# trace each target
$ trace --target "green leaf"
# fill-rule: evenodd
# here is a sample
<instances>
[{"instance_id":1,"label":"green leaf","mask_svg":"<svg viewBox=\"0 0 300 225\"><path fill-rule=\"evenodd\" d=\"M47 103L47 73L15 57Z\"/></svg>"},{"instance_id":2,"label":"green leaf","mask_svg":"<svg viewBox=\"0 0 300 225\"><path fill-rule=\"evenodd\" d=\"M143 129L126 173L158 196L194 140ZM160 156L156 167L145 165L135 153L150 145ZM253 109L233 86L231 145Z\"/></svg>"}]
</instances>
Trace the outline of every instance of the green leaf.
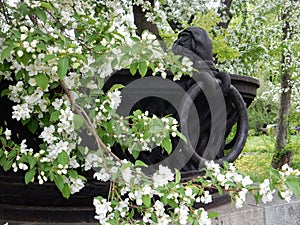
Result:
<instances>
[{"instance_id":1,"label":"green leaf","mask_svg":"<svg viewBox=\"0 0 300 225\"><path fill-rule=\"evenodd\" d=\"M285 182L288 187L297 197L299 196L300 186L299 186L300 184L298 180L287 179L287 181Z\"/></svg>"},{"instance_id":2,"label":"green leaf","mask_svg":"<svg viewBox=\"0 0 300 225\"><path fill-rule=\"evenodd\" d=\"M84 61L82 62L88 63L88 61L85 55L80 54L76 53L73 53L72 56L74 56L78 59Z\"/></svg>"},{"instance_id":3,"label":"green leaf","mask_svg":"<svg viewBox=\"0 0 300 225\"><path fill-rule=\"evenodd\" d=\"M31 182L32 182L33 179L36 173L36 168L34 168L30 169L30 170L26 172L25 177L25 183L26 185Z\"/></svg>"},{"instance_id":4,"label":"green leaf","mask_svg":"<svg viewBox=\"0 0 300 225\"><path fill-rule=\"evenodd\" d=\"M22 62L25 66L27 66L32 57L32 55L30 53L24 52L23 56L20 58Z\"/></svg>"},{"instance_id":5,"label":"green leaf","mask_svg":"<svg viewBox=\"0 0 300 225\"><path fill-rule=\"evenodd\" d=\"M77 130L81 127L83 126L84 122L84 121L82 117L83 116L77 115L79 114L74 114L73 121L75 130Z\"/></svg>"},{"instance_id":6,"label":"green leaf","mask_svg":"<svg viewBox=\"0 0 300 225\"><path fill-rule=\"evenodd\" d=\"M135 166L144 167L148 167L148 165L144 163L144 162L140 160L136 160L135 165Z\"/></svg>"},{"instance_id":7,"label":"green leaf","mask_svg":"<svg viewBox=\"0 0 300 225\"><path fill-rule=\"evenodd\" d=\"M18 38L20 38L21 34L22 33L18 30L11 30L12 33Z\"/></svg>"},{"instance_id":8,"label":"green leaf","mask_svg":"<svg viewBox=\"0 0 300 225\"><path fill-rule=\"evenodd\" d=\"M3 169L4 171L8 171L11 167L14 161L12 158L11 160L9 160L5 161L3 165ZM5 157L4 158L5 160Z\"/></svg>"},{"instance_id":9,"label":"green leaf","mask_svg":"<svg viewBox=\"0 0 300 225\"><path fill-rule=\"evenodd\" d=\"M62 192L63 188L64 188L64 181L62 176L58 174L55 174L54 179L54 181L59 190Z\"/></svg>"},{"instance_id":10,"label":"green leaf","mask_svg":"<svg viewBox=\"0 0 300 225\"><path fill-rule=\"evenodd\" d=\"M28 14L28 7L26 3L22 2L21 2L17 5L19 10L21 14L26 15Z\"/></svg>"},{"instance_id":11,"label":"green leaf","mask_svg":"<svg viewBox=\"0 0 300 225\"><path fill-rule=\"evenodd\" d=\"M182 139L185 143L187 143L187 139L186 138L182 133L177 130L175 132L178 137Z\"/></svg>"},{"instance_id":12,"label":"green leaf","mask_svg":"<svg viewBox=\"0 0 300 225\"><path fill-rule=\"evenodd\" d=\"M147 65L146 61L141 61L143 62L140 62L138 67L139 71L139 72L143 78L146 74L147 72Z\"/></svg>"},{"instance_id":13,"label":"green leaf","mask_svg":"<svg viewBox=\"0 0 300 225\"><path fill-rule=\"evenodd\" d=\"M8 95L10 92L10 90L8 89L4 89L1 93L1 97Z\"/></svg>"},{"instance_id":14,"label":"green leaf","mask_svg":"<svg viewBox=\"0 0 300 225\"><path fill-rule=\"evenodd\" d=\"M257 206L257 204L258 204L260 199L262 198L259 194L254 194L256 195L253 195Z\"/></svg>"},{"instance_id":15,"label":"green leaf","mask_svg":"<svg viewBox=\"0 0 300 225\"><path fill-rule=\"evenodd\" d=\"M60 111L55 111L51 114L50 118L50 122L54 122L58 120L60 115Z\"/></svg>"},{"instance_id":16,"label":"green leaf","mask_svg":"<svg viewBox=\"0 0 300 225\"><path fill-rule=\"evenodd\" d=\"M43 89L43 90L47 88L49 81L49 79L47 75L45 74L37 74L39 75L35 76L35 80L38 86Z\"/></svg>"},{"instance_id":17,"label":"green leaf","mask_svg":"<svg viewBox=\"0 0 300 225\"><path fill-rule=\"evenodd\" d=\"M169 204L173 209L174 207L174 209L178 207L178 203L175 203L177 202L173 199L170 199Z\"/></svg>"},{"instance_id":18,"label":"green leaf","mask_svg":"<svg viewBox=\"0 0 300 225\"><path fill-rule=\"evenodd\" d=\"M63 189L61 190L63 197L68 199L70 196L71 192L70 188L68 184L64 184Z\"/></svg>"},{"instance_id":19,"label":"green leaf","mask_svg":"<svg viewBox=\"0 0 300 225\"><path fill-rule=\"evenodd\" d=\"M48 175L51 182L52 181L53 183L54 178L54 174L51 170Z\"/></svg>"},{"instance_id":20,"label":"green leaf","mask_svg":"<svg viewBox=\"0 0 300 225\"><path fill-rule=\"evenodd\" d=\"M216 186L217 189L220 195L224 194L223 193L223 191L221 187L220 186Z\"/></svg>"},{"instance_id":21,"label":"green leaf","mask_svg":"<svg viewBox=\"0 0 300 225\"><path fill-rule=\"evenodd\" d=\"M132 156L135 158L133 159L137 159L140 153L140 151L136 150L133 149L132 152Z\"/></svg>"},{"instance_id":22,"label":"green leaf","mask_svg":"<svg viewBox=\"0 0 300 225\"><path fill-rule=\"evenodd\" d=\"M17 155L17 151L16 148L14 148L10 151L9 152L7 156L8 161L9 160L13 160L16 156Z\"/></svg>"},{"instance_id":23,"label":"green leaf","mask_svg":"<svg viewBox=\"0 0 300 225\"><path fill-rule=\"evenodd\" d=\"M27 155L27 160L29 164L31 170L32 168L33 170L33 168L36 164L37 163L37 159L34 157Z\"/></svg>"},{"instance_id":24,"label":"green leaf","mask_svg":"<svg viewBox=\"0 0 300 225\"><path fill-rule=\"evenodd\" d=\"M155 133L154 134L162 130L162 127L158 126L151 126L149 129L151 133Z\"/></svg>"},{"instance_id":25,"label":"green leaf","mask_svg":"<svg viewBox=\"0 0 300 225\"><path fill-rule=\"evenodd\" d=\"M69 65L69 61L68 57L63 57L65 58L60 58L58 62L58 68L57 72L59 76L60 79L62 79L66 76L67 72L68 71L70 67Z\"/></svg>"},{"instance_id":26,"label":"green leaf","mask_svg":"<svg viewBox=\"0 0 300 225\"><path fill-rule=\"evenodd\" d=\"M195 220L192 218L190 219L194 220L190 222L193 222L192 225L199 225L199 221Z\"/></svg>"},{"instance_id":27,"label":"green leaf","mask_svg":"<svg viewBox=\"0 0 300 225\"><path fill-rule=\"evenodd\" d=\"M175 181L176 183L180 183L181 179L181 174L179 170L175 169Z\"/></svg>"},{"instance_id":28,"label":"green leaf","mask_svg":"<svg viewBox=\"0 0 300 225\"><path fill-rule=\"evenodd\" d=\"M93 47L93 51L100 52L102 52L106 50L108 48L106 47L101 45L97 45Z\"/></svg>"},{"instance_id":29,"label":"green leaf","mask_svg":"<svg viewBox=\"0 0 300 225\"><path fill-rule=\"evenodd\" d=\"M6 158L5 154L1 154L3 155L0 157L0 166L2 166L3 167L5 163L6 162ZM3 168L3 169L4 169L5 168Z\"/></svg>"},{"instance_id":30,"label":"green leaf","mask_svg":"<svg viewBox=\"0 0 300 225\"><path fill-rule=\"evenodd\" d=\"M16 80L20 80L20 79L24 76L22 75L26 73L24 69L22 69L18 71L16 75Z\"/></svg>"},{"instance_id":31,"label":"green leaf","mask_svg":"<svg viewBox=\"0 0 300 225\"><path fill-rule=\"evenodd\" d=\"M44 25L46 23L47 17L45 12L41 9L37 7L36 7L34 11L35 11L35 13L40 20L43 21Z\"/></svg>"},{"instance_id":32,"label":"green leaf","mask_svg":"<svg viewBox=\"0 0 300 225\"><path fill-rule=\"evenodd\" d=\"M7 145L7 141L6 138L2 137L0 137L0 142L3 148L4 147ZM0 150L1 150L1 149L0 148Z\"/></svg>"},{"instance_id":33,"label":"green leaf","mask_svg":"<svg viewBox=\"0 0 300 225\"><path fill-rule=\"evenodd\" d=\"M50 54L48 55L47 55L44 57L42 61L45 62L46 62L57 57L58 56L54 54Z\"/></svg>"},{"instance_id":34,"label":"green leaf","mask_svg":"<svg viewBox=\"0 0 300 225\"><path fill-rule=\"evenodd\" d=\"M172 144L170 139L169 138L165 138L165 140L164 138L161 144L161 145L166 151L169 155L171 154L172 150Z\"/></svg>"},{"instance_id":35,"label":"green leaf","mask_svg":"<svg viewBox=\"0 0 300 225\"><path fill-rule=\"evenodd\" d=\"M3 62L5 58L6 59L8 57L11 52L15 47L14 45L11 45L7 47L3 50L2 49L1 56L1 62Z\"/></svg>"},{"instance_id":36,"label":"green leaf","mask_svg":"<svg viewBox=\"0 0 300 225\"><path fill-rule=\"evenodd\" d=\"M115 90L124 88L125 86L121 84L116 84L112 86L109 90L111 92L113 92Z\"/></svg>"},{"instance_id":37,"label":"green leaf","mask_svg":"<svg viewBox=\"0 0 300 225\"><path fill-rule=\"evenodd\" d=\"M42 49L40 50L48 51L47 46L47 45L43 43L39 43L38 45L37 43L37 48Z\"/></svg>"},{"instance_id":38,"label":"green leaf","mask_svg":"<svg viewBox=\"0 0 300 225\"><path fill-rule=\"evenodd\" d=\"M30 132L34 134L38 128L39 124L37 120L33 119L32 119L28 122L27 126Z\"/></svg>"},{"instance_id":39,"label":"green leaf","mask_svg":"<svg viewBox=\"0 0 300 225\"><path fill-rule=\"evenodd\" d=\"M220 216L221 215L217 212L208 212L208 218L216 218Z\"/></svg>"},{"instance_id":40,"label":"green leaf","mask_svg":"<svg viewBox=\"0 0 300 225\"><path fill-rule=\"evenodd\" d=\"M138 65L140 64L136 63L132 63L130 66L130 73L133 75L135 75L137 71Z\"/></svg>"},{"instance_id":41,"label":"green leaf","mask_svg":"<svg viewBox=\"0 0 300 225\"><path fill-rule=\"evenodd\" d=\"M123 164L120 169L121 171L125 171L124 170L132 165L131 162L130 162Z\"/></svg>"},{"instance_id":42,"label":"green leaf","mask_svg":"<svg viewBox=\"0 0 300 225\"><path fill-rule=\"evenodd\" d=\"M53 8L50 4L45 2L41 2L41 5L40 6L47 9L51 11L53 10Z\"/></svg>"},{"instance_id":43,"label":"green leaf","mask_svg":"<svg viewBox=\"0 0 300 225\"><path fill-rule=\"evenodd\" d=\"M109 219L111 220L107 220L106 222L113 225L119 225L119 222L114 219Z\"/></svg>"},{"instance_id":44,"label":"green leaf","mask_svg":"<svg viewBox=\"0 0 300 225\"><path fill-rule=\"evenodd\" d=\"M58 163L64 166L69 162L69 156L66 151L63 150L62 152L58 154L57 161Z\"/></svg>"},{"instance_id":45,"label":"green leaf","mask_svg":"<svg viewBox=\"0 0 300 225\"><path fill-rule=\"evenodd\" d=\"M142 200L143 204L147 207L150 207L151 205L151 199L149 195L144 195L142 196Z\"/></svg>"},{"instance_id":46,"label":"green leaf","mask_svg":"<svg viewBox=\"0 0 300 225\"><path fill-rule=\"evenodd\" d=\"M74 179L78 177L78 174L76 170L68 170L68 175L73 178L74 178Z\"/></svg>"}]
</instances>

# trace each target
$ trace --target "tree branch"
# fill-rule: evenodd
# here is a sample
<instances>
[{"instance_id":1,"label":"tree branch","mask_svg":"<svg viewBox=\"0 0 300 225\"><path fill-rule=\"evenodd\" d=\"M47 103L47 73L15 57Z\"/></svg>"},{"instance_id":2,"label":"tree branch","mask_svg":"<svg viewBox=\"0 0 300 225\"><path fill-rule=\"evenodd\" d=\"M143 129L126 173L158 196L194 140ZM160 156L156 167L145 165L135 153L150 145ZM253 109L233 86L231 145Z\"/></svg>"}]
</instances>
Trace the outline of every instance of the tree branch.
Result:
<instances>
[{"instance_id":1,"label":"tree branch","mask_svg":"<svg viewBox=\"0 0 300 225\"><path fill-rule=\"evenodd\" d=\"M223 3L224 6L225 4L225 9L222 7L219 8L218 11L220 13L221 17L224 17L228 19L224 22L224 21L219 22L217 26L222 28L227 29L231 20L233 16L230 12L230 9L232 4L232 0L225 0Z\"/></svg>"},{"instance_id":2,"label":"tree branch","mask_svg":"<svg viewBox=\"0 0 300 225\"><path fill-rule=\"evenodd\" d=\"M71 103L75 112L79 114L83 119L88 129L92 134L96 140L99 150L103 149L107 152L114 158L119 161L120 161L119 157L116 156L103 142L100 138L92 123L89 118L89 117L82 107L79 106L75 101L65 83L62 79L60 82L61 86ZM102 151L100 151L100 153L104 160L104 158L105 158Z\"/></svg>"},{"instance_id":3,"label":"tree branch","mask_svg":"<svg viewBox=\"0 0 300 225\"><path fill-rule=\"evenodd\" d=\"M149 21L147 21L146 15L146 11L143 11L142 7L139 5L133 5L134 22L140 35L141 35L144 30L148 30L155 35L156 35L157 38L161 40L157 26L153 23ZM149 2L150 2L153 7L154 4L154 0L150 0Z\"/></svg>"},{"instance_id":4,"label":"tree branch","mask_svg":"<svg viewBox=\"0 0 300 225\"><path fill-rule=\"evenodd\" d=\"M1 10L4 16L7 23L7 24L11 24L11 20L10 20L8 12L4 2L1 0L0 0Z\"/></svg>"}]
</instances>

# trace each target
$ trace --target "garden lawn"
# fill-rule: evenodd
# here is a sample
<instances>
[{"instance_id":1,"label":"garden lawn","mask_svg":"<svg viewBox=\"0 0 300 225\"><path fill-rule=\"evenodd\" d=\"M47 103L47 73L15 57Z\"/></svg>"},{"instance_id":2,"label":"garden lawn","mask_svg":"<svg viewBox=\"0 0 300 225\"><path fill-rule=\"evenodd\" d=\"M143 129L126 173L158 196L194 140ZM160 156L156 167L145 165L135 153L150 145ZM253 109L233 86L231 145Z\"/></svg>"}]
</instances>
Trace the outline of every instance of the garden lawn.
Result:
<instances>
[{"instance_id":1,"label":"garden lawn","mask_svg":"<svg viewBox=\"0 0 300 225\"><path fill-rule=\"evenodd\" d=\"M266 178L268 178L268 169L271 165L272 156L275 150L275 136L262 135L260 136L249 136L243 151L240 157L234 163L238 170L242 171L247 174L250 175L253 180L257 182L263 181ZM293 158L291 166L295 169L300 169L300 134L296 135L291 135L288 143L287 148L293 152Z\"/></svg>"}]
</instances>

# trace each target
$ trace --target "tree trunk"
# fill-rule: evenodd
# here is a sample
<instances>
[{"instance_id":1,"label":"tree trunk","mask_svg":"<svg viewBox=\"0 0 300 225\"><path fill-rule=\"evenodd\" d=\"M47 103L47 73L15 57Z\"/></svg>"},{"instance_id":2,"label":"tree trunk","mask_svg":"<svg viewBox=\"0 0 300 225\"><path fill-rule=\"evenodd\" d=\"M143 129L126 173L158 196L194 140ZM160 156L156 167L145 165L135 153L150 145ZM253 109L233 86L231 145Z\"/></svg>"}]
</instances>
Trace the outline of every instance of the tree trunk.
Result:
<instances>
[{"instance_id":1,"label":"tree trunk","mask_svg":"<svg viewBox=\"0 0 300 225\"><path fill-rule=\"evenodd\" d=\"M231 20L233 16L230 12L230 9L232 4L232 0L224 0L226 1L222 1L223 7L220 7L218 10L219 14L220 12L221 17L225 17L226 19L226 21L222 21L218 23L218 26L223 28L226 29L227 29Z\"/></svg>"},{"instance_id":2,"label":"tree trunk","mask_svg":"<svg viewBox=\"0 0 300 225\"><path fill-rule=\"evenodd\" d=\"M159 32L157 27L154 23L147 21L146 14L147 13L143 11L141 6L133 5L134 22L137 28L139 35L141 35L144 30L148 30L152 33L155 34L158 39L161 39L159 35ZM154 4L154 0L150 0L149 2L150 2L153 7Z\"/></svg>"},{"instance_id":3,"label":"tree trunk","mask_svg":"<svg viewBox=\"0 0 300 225\"><path fill-rule=\"evenodd\" d=\"M282 65L281 86L282 91L280 101L280 105L278 123L277 133L276 140L276 152L274 156L273 155L272 166L275 168L281 168L285 163L290 164L292 157L292 153L286 149L286 145L288 126L288 121L290 112L291 98L290 74L289 64L290 62L290 53L289 52L285 53L282 53L282 57L281 64ZM283 36L282 41L286 41L291 38L288 33L290 28L288 20L288 13L284 13L281 20L285 21L285 25L282 30L283 32Z\"/></svg>"}]
</instances>

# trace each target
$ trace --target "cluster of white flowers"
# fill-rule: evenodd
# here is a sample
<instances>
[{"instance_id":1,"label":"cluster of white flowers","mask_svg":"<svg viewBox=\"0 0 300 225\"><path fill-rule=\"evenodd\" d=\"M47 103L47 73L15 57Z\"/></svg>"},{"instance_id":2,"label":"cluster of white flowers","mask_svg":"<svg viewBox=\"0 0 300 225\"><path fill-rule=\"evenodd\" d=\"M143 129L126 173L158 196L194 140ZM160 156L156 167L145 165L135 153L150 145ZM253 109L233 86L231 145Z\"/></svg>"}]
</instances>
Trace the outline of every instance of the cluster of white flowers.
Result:
<instances>
[{"instance_id":1,"label":"cluster of white flowers","mask_svg":"<svg viewBox=\"0 0 300 225\"><path fill-rule=\"evenodd\" d=\"M117 109L121 102L121 92L118 90L116 90L112 92L108 92L108 94L107 94L110 100L109 104L111 108L115 110Z\"/></svg>"},{"instance_id":2,"label":"cluster of white flowers","mask_svg":"<svg viewBox=\"0 0 300 225\"><path fill-rule=\"evenodd\" d=\"M25 170L25 171L29 169L28 165L26 163L22 162L20 155L18 155L16 156L16 160L12 165L13 171L16 172L20 169L21 170ZM26 141L25 139L21 141L20 148L20 154L26 155L30 155L30 157L33 153L33 149L31 148L27 148ZM9 152L7 151L5 151L4 154L8 155Z\"/></svg>"},{"instance_id":3,"label":"cluster of white flowers","mask_svg":"<svg viewBox=\"0 0 300 225\"><path fill-rule=\"evenodd\" d=\"M111 177L110 173L108 171L107 172L105 168L101 168L98 172L94 173L94 176L92 176L98 180L105 182L107 182Z\"/></svg>"},{"instance_id":4,"label":"cluster of white flowers","mask_svg":"<svg viewBox=\"0 0 300 225\"><path fill-rule=\"evenodd\" d=\"M275 190L271 191L270 187L270 183L269 179L265 179L263 183L260 184L260 188L259 192L262 196L262 202L265 203L272 201L274 192L275 192Z\"/></svg>"},{"instance_id":5,"label":"cluster of white flowers","mask_svg":"<svg viewBox=\"0 0 300 225\"><path fill-rule=\"evenodd\" d=\"M95 207L96 214L95 219L99 220L99 223L105 225L110 223L105 222L109 219L107 214L112 212L113 208L111 206L111 202L109 202L105 199L100 200L96 198L95 198L93 202L93 203Z\"/></svg>"},{"instance_id":6,"label":"cluster of white flowers","mask_svg":"<svg viewBox=\"0 0 300 225\"><path fill-rule=\"evenodd\" d=\"M29 119L31 115L30 114L32 111L32 109L29 109L29 107L27 103L24 103L20 105L16 105L11 108L13 108L12 117L14 119L18 120L18 121L22 119L22 120Z\"/></svg>"},{"instance_id":7,"label":"cluster of white flowers","mask_svg":"<svg viewBox=\"0 0 300 225\"><path fill-rule=\"evenodd\" d=\"M83 180L79 178L75 178L69 177L66 181L65 179L66 184L67 182L70 188L71 192L71 194L73 194L79 192L84 186L84 182Z\"/></svg>"},{"instance_id":8,"label":"cluster of white flowers","mask_svg":"<svg viewBox=\"0 0 300 225\"><path fill-rule=\"evenodd\" d=\"M159 224L166 225L171 223L171 219L169 215L165 213L165 209L164 205L161 201L157 200L154 205L155 214L157 218L157 224ZM149 222L153 224L153 222L150 218L151 214L149 213L145 215L143 218L144 223L145 222Z\"/></svg>"},{"instance_id":9,"label":"cluster of white flowers","mask_svg":"<svg viewBox=\"0 0 300 225\"><path fill-rule=\"evenodd\" d=\"M196 202L201 202L205 204L211 203L212 201L212 195L208 192L210 191L204 191L203 195L201 197L197 197L196 200Z\"/></svg>"},{"instance_id":10,"label":"cluster of white flowers","mask_svg":"<svg viewBox=\"0 0 300 225\"><path fill-rule=\"evenodd\" d=\"M72 151L76 148L77 134L74 129L74 121L73 123L74 114L69 106L64 109L60 107L70 104L65 101L65 105L63 99L57 99L53 104L54 108L58 110L59 114L57 124L53 124L49 126L45 126L39 137L43 139L44 142L48 144L46 153L44 150L41 155L40 152L34 156L38 158L43 162L47 162L54 161L63 150L70 156ZM71 168L77 168L79 165L75 157L70 157L69 166ZM63 170L57 170L61 174L66 174L66 168L63 168Z\"/></svg>"},{"instance_id":11,"label":"cluster of white flowers","mask_svg":"<svg viewBox=\"0 0 300 225\"><path fill-rule=\"evenodd\" d=\"M244 204L246 200L246 195L248 191L247 187L253 184L253 182L249 176L243 176L237 172L235 167L234 167L232 163L229 164L229 167L225 174L224 173L221 168L219 164L217 164L212 161L208 162L206 162L207 170L212 172L212 176L216 178L216 181L220 183L220 184L225 190L229 190L230 187L231 189L231 185L234 184L241 188L241 191L235 197L235 204L236 208L241 208Z\"/></svg>"},{"instance_id":12,"label":"cluster of white flowers","mask_svg":"<svg viewBox=\"0 0 300 225\"><path fill-rule=\"evenodd\" d=\"M103 161L103 159L100 155L99 157L99 152L98 154L93 152L89 152L85 157L85 163L84 167L85 171L87 171L91 169L93 167L95 168L101 166Z\"/></svg>"},{"instance_id":13,"label":"cluster of white flowers","mask_svg":"<svg viewBox=\"0 0 300 225\"><path fill-rule=\"evenodd\" d=\"M201 214L199 220L198 219L199 224L204 225L211 225L211 220L208 216L208 212L207 211L206 212L204 208L200 208L195 210L195 214L199 214L199 210Z\"/></svg>"},{"instance_id":14,"label":"cluster of white flowers","mask_svg":"<svg viewBox=\"0 0 300 225\"><path fill-rule=\"evenodd\" d=\"M44 127L44 131L41 133L39 137L43 139L46 143L50 144L53 143L53 142L58 140L58 137L54 136L55 128L53 125L48 126L50 127Z\"/></svg>"},{"instance_id":15,"label":"cluster of white flowers","mask_svg":"<svg viewBox=\"0 0 300 225\"><path fill-rule=\"evenodd\" d=\"M165 166L159 165L159 170L153 174L153 181L154 187L157 187L162 186L166 184L170 181L173 181L174 179L174 174L169 168Z\"/></svg>"},{"instance_id":16,"label":"cluster of white flowers","mask_svg":"<svg viewBox=\"0 0 300 225\"><path fill-rule=\"evenodd\" d=\"M112 158L100 156L100 152L92 152L88 149L83 153L85 162L81 166L77 160L82 157L76 157L78 140L74 122L76 118L66 97L60 97L62 93L53 93L62 78L68 89L76 92L76 88L82 86L97 90L97 82L93 80L86 82L89 76L97 74L102 78L109 76L114 70L129 68L133 71L138 70L143 76L149 67L154 69L154 75L159 72L162 77L166 78L166 55L155 36L146 31L138 38L134 33L133 18L127 15L131 5L126 1L89 1L75 0L62 2L58 0L46 1L48 7L46 11L40 1L23 0L30 10L42 7L31 12L45 11L39 15L31 17L15 13L21 17L20 21L13 20L11 25L1 28L7 35L7 41L3 45L4 39L0 39L1 58L12 47L10 53L0 60L11 69L0 73L7 80L16 80L16 84L9 86L9 98L17 104L13 108L12 118L17 120L36 119L42 131L39 137L44 141L43 149L35 153L26 144L26 139L21 143L12 167L15 172L19 170L28 170L32 165L23 158L30 158L32 162L38 161L36 168L38 181L41 185L49 179L47 170L41 172L38 165L52 164L49 169L64 181L63 185L68 184L71 194L76 193L84 187L84 181L71 170L80 166L89 171L92 167L98 169L94 177L101 181L124 179L114 191L120 188L121 195L125 198L116 203L115 198L110 202L105 199L95 199L96 217L101 224L106 224L117 215L125 220L129 212L131 202L138 207L148 206L142 218L145 223L155 224L153 215L159 224L171 224L172 220L171 210L165 208L170 200L178 205L173 207L175 218L182 224L187 224L192 214L196 214L200 224L211 224L207 213L202 209L190 210L194 201L207 204L213 200L208 190L195 190L192 182L188 184L174 183L175 175L168 167L160 165L158 170L150 178L150 182L146 182L140 168L135 168L125 160L114 164ZM101 103L94 109L97 113L93 122L97 128L112 121L114 134L108 134L125 146L129 146L129 152L150 151L153 147L161 144L162 140L168 140L170 135L176 137L178 122L169 118L158 119L155 115L150 119L147 112L137 116L137 123L144 126L145 130L131 132L130 127L124 118L114 120L113 116L121 101L121 91L115 90L107 94L104 101L96 100L96 104ZM142 5L148 21L166 20L166 16L178 22L187 21L190 16L205 9L193 1L167 1L163 4L156 2L153 7L149 1L136 0L133 4ZM226 173L217 163L209 162L206 169L211 176L207 186L217 185L226 190L237 187L238 192L234 197L237 209L243 206L249 186L253 183L249 176L244 177L238 173L231 163ZM238 68L230 68L243 74L256 73L258 68L244 65L249 62L266 59L267 47L263 45L258 45L261 53L252 58L243 53L234 63ZM246 53L251 51L251 46L245 43L249 40L252 44L258 42L265 29L255 36L244 27L235 33L229 31L228 39L234 40L238 35L245 39L242 43L235 41ZM259 190L263 202L270 201L273 197L269 179L265 180ZM183 58L178 72L173 79L180 79L182 74L192 72L192 62L187 58ZM292 192L282 180L280 195L289 202ZM286 166L280 174L283 179L293 174L299 177L299 171L295 171ZM152 132L145 131L151 121L156 121L159 126L152 126ZM11 132L7 128L4 133L6 140L11 140ZM270 50L276 50L276 36L270 46ZM182 15L181 7L188 8L187 12ZM278 100L279 96L272 95L273 101ZM78 90L73 97L76 99L80 95ZM10 151L6 150L4 154L8 156ZM108 26L108 31L101 29ZM284 48L285 54L290 50ZM86 29L82 29L85 25L89 25ZM162 25L166 31L168 26ZM271 28L275 31L280 27ZM6 46L13 42L12 46ZM106 162L110 163L108 168Z\"/></svg>"},{"instance_id":17,"label":"cluster of white flowers","mask_svg":"<svg viewBox=\"0 0 300 225\"><path fill-rule=\"evenodd\" d=\"M298 169L294 169L288 166L288 164L285 164L279 172L281 176L283 181L285 180L290 176L294 176L299 177L300 175L300 171ZM282 182L281 186L280 195L282 198L288 202L290 202L293 195L293 191L283 182Z\"/></svg>"},{"instance_id":18,"label":"cluster of white flowers","mask_svg":"<svg viewBox=\"0 0 300 225\"><path fill-rule=\"evenodd\" d=\"M40 175L37 176L39 184L42 185L43 183L48 181L48 179L45 175L45 173L46 172L42 171L41 170Z\"/></svg>"},{"instance_id":19,"label":"cluster of white flowers","mask_svg":"<svg viewBox=\"0 0 300 225\"><path fill-rule=\"evenodd\" d=\"M4 132L6 140L10 140L11 138L11 129L10 131L7 127L5 131L6 132Z\"/></svg>"},{"instance_id":20,"label":"cluster of white flowers","mask_svg":"<svg viewBox=\"0 0 300 225\"><path fill-rule=\"evenodd\" d=\"M68 135L73 135L74 131L74 124L73 122L74 114L70 107L65 108L67 109L61 109L60 112L58 127L57 132L63 135L63 134Z\"/></svg>"}]
</instances>

